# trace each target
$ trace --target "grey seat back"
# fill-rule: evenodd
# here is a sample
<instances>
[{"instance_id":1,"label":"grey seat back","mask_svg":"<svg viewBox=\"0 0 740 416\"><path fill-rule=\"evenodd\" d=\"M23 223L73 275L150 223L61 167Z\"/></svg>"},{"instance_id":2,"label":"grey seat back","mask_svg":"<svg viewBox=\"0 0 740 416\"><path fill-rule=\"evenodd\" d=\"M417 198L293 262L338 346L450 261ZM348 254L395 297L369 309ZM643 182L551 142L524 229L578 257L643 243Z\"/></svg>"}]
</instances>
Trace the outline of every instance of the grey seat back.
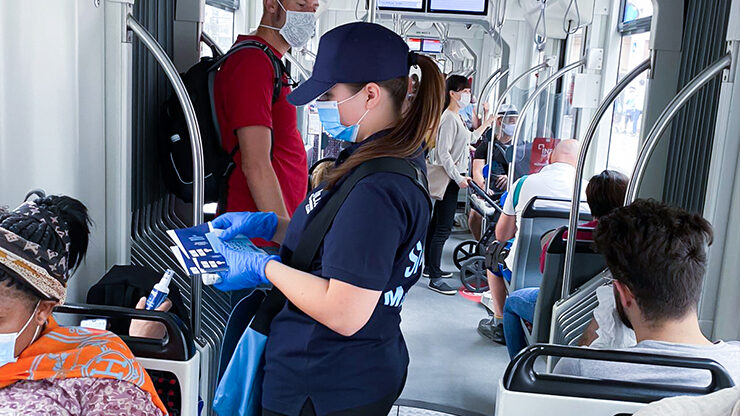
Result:
<instances>
[{"instance_id":1,"label":"grey seat back","mask_svg":"<svg viewBox=\"0 0 740 416\"><path fill-rule=\"evenodd\" d=\"M561 299L566 246L563 236L568 227L563 226L557 230L547 250L544 271L536 304L531 333L526 332L529 344L549 342L553 304ZM606 268L606 264L603 256L593 251L591 241L577 241L574 259L573 275L570 294L572 293Z\"/></svg>"},{"instance_id":2,"label":"grey seat back","mask_svg":"<svg viewBox=\"0 0 740 416\"><path fill-rule=\"evenodd\" d=\"M517 235L517 247L514 253L515 257L512 262L512 275L511 282L507 285L510 293L515 290L527 287L539 287L542 276L539 269L539 262L542 249L540 240L543 234L567 224L569 217L570 201L561 199L536 197L529 201L522 212ZM578 218L582 221L591 221L591 216L589 212L581 212Z\"/></svg>"}]
</instances>

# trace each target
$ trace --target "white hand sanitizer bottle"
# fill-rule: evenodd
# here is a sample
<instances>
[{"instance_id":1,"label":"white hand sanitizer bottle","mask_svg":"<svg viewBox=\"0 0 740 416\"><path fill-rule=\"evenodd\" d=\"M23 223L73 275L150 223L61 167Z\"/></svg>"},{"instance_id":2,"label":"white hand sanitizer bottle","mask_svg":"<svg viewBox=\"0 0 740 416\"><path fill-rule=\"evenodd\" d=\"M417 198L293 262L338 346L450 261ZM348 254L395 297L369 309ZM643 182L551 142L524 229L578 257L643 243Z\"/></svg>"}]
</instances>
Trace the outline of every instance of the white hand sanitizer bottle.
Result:
<instances>
[{"instance_id":1,"label":"white hand sanitizer bottle","mask_svg":"<svg viewBox=\"0 0 740 416\"><path fill-rule=\"evenodd\" d=\"M166 299L169 293L169 285L174 274L173 270L168 269L164 274L161 279L153 288L149 296L146 301L145 310L154 310L162 304Z\"/></svg>"}]
</instances>

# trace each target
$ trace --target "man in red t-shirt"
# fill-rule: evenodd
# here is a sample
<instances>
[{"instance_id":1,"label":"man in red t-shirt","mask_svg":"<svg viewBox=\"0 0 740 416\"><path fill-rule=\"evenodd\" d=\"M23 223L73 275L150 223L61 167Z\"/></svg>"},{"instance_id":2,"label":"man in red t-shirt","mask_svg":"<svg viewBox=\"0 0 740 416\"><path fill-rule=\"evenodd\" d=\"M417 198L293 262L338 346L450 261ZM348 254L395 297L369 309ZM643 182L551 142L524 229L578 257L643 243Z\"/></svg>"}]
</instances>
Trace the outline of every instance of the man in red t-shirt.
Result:
<instances>
[{"instance_id":1,"label":"man in red t-shirt","mask_svg":"<svg viewBox=\"0 0 740 416\"><path fill-rule=\"evenodd\" d=\"M305 149L297 127L296 108L287 102L286 95L291 92L287 77L283 76L283 86L278 100L273 103L274 71L272 63L264 51L254 48L244 48L228 58L216 75L214 86L214 101L224 148L231 152L238 144L239 148L234 157L237 168L229 178L228 195L225 211L255 211L274 212L281 217L290 217L305 197L307 188L307 161ZM306 43L313 33L315 22L313 15L318 7L318 0L264 0L264 10L259 29L252 35L240 35L235 43L250 39L267 44L279 59L292 47L299 47ZM259 246L269 245L263 241L254 241Z\"/></svg>"}]
</instances>

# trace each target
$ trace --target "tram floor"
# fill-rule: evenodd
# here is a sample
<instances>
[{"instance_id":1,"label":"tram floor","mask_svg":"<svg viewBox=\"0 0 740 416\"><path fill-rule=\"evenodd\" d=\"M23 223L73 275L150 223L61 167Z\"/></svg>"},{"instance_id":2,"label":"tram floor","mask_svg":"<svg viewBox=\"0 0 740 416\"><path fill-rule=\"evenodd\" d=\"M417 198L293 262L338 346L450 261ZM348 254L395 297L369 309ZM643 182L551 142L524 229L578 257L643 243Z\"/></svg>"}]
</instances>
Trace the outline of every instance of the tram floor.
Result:
<instances>
[{"instance_id":1,"label":"tram floor","mask_svg":"<svg viewBox=\"0 0 740 416\"><path fill-rule=\"evenodd\" d=\"M422 277L405 299L401 315L402 321L401 326L410 353L410 364L407 382L399 403L405 401L416 401L455 408L484 415L493 415L497 384L508 364L509 358L505 347L485 339L477 333L477 323L488 315L483 306L460 295L448 296L437 293L428 288L428 279ZM452 260L452 251L461 241L471 238L469 234L454 233L445 245L442 264L442 270L457 272ZM398 411L394 410L391 415L443 415L448 413L441 412L419 413L419 409L406 409L402 406ZM461 286L458 273L446 281L455 287Z\"/></svg>"}]
</instances>

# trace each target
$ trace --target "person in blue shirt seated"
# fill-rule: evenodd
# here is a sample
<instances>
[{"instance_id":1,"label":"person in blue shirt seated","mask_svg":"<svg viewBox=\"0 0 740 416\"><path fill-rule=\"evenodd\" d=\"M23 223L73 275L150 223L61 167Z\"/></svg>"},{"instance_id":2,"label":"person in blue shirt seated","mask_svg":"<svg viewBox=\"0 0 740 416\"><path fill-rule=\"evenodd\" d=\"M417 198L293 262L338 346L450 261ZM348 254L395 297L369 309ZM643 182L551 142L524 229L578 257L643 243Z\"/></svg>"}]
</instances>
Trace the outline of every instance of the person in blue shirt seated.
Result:
<instances>
[{"instance_id":1,"label":"person in blue shirt seated","mask_svg":"<svg viewBox=\"0 0 740 416\"><path fill-rule=\"evenodd\" d=\"M253 252L237 252L222 245L215 248L224 255L231 270L216 287L221 290L240 290L271 283L289 300L272 322L265 352L262 403L264 416L333 415L387 415L403 389L410 358L400 328L400 311L406 295L420 277L425 237L431 214L429 196L411 177L382 171L362 178L352 189L336 215L309 270L299 270L282 264L279 257ZM287 98L293 105L305 105L318 98L319 113L324 129L336 139L352 143L340 155L321 186L312 191L290 221L269 213L232 213L219 217L211 224L224 230L222 240L241 234L282 243L281 258L289 259L302 239L307 226L354 169L367 160L386 157L403 159L425 173L424 142L438 127L443 108L444 79L433 59L412 53L399 35L375 23L352 23L332 29L321 38L313 74ZM416 96L410 104L406 101L410 90L409 67L419 66L421 77Z\"/></svg>"},{"instance_id":2,"label":"person in blue shirt seated","mask_svg":"<svg viewBox=\"0 0 740 416\"><path fill-rule=\"evenodd\" d=\"M639 200L628 206L619 208L601 218L593 236L597 251L603 254L613 277L612 282L618 314L626 326L634 329L637 345L626 349L627 351L712 359L723 366L736 383L740 383L740 341L711 341L702 333L698 319L698 306L708 262L707 250L713 239L712 226L701 216L651 200ZM582 377L662 384L706 386L710 383L711 374L702 370L565 358L560 360L554 369L555 373Z\"/></svg>"},{"instance_id":3,"label":"person in blue shirt seated","mask_svg":"<svg viewBox=\"0 0 740 416\"><path fill-rule=\"evenodd\" d=\"M504 334L509 356L512 358L528 345L520 320L523 319L530 324L534 320L535 307L540 287L529 287L514 291L507 298L504 307ZM616 171L606 170L591 178L586 188L586 198L593 218L592 222L587 223L588 227L598 225L599 218L608 214L615 209L622 206L624 201L629 179L625 175ZM545 235L547 241L543 250L544 255L552 237ZM567 230L563 237L567 239ZM580 230L577 236L581 238ZM589 234L589 240L593 237Z\"/></svg>"}]
</instances>

